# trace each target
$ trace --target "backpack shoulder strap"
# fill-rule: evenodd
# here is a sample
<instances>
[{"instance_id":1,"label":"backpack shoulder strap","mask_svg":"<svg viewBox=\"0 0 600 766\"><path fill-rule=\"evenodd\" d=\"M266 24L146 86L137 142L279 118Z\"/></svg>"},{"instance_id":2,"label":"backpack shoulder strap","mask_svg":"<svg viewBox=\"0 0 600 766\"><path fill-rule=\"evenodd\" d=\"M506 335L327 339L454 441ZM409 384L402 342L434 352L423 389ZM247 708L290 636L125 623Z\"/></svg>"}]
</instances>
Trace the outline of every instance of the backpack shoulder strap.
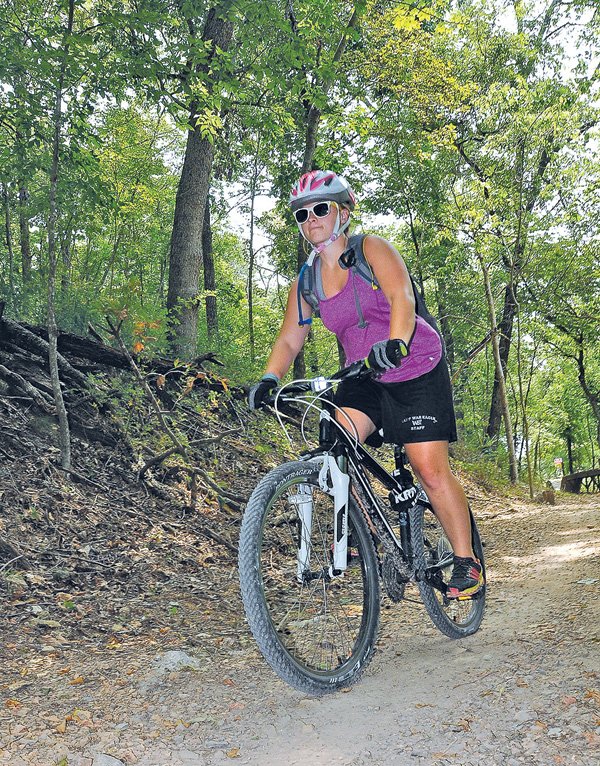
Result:
<instances>
[{"instance_id":1,"label":"backpack shoulder strap","mask_svg":"<svg viewBox=\"0 0 600 766\"><path fill-rule=\"evenodd\" d=\"M298 315L298 324L301 326L312 323L312 317L304 318L302 310L301 297L312 309L314 316L319 317L319 301L314 286L314 262L310 265L306 262L301 268L298 276L297 291Z\"/></svg>"},{"instance_id":2,"label":"backpack shoulder strap","mask_svg":"<svg viewBox=\"0 0 600 766\"><path fill-rule=\"evenodd\" d=\"M366 234L349 236L349 247L343 255L344 263L340 261L340 265L344 268L351 268L366 281L372 285L373 289L378 289L380 286L374 273L364 253L364 241ZM415 312L431 326L435 329L441 339L442 337L439 328L435 319L428 309L423 296L411 274L409 273L415 301Z\"/></svg>"},{"instance_id":3,"label":"backpack shoulder strap","mask_svg":"<svg viewBox=\"0 0 600 766\"><path fill-rule=\"evenodd\" d=\"M340 266L345 269L351 269L366 281L372 285L373 289L379 289L380 286L376 278L364 253L364 240L367 235L363 234L353 235L348 238L348 247L339 260Z\"/></svg>"}]
</instances>

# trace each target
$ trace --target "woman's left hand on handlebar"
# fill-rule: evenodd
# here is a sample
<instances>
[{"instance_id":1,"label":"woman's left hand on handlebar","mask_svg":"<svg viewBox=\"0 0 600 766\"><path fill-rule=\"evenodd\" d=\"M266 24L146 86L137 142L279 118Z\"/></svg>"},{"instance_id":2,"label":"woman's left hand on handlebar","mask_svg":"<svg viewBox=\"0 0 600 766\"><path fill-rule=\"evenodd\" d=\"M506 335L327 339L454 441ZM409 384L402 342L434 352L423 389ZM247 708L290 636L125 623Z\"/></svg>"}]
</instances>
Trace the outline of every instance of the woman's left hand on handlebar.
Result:
<instances>
[{"instance_id":1,"label":"woman's left hand on handlebar","mask_svg":"<svg viewBox=\"0 0 600 766\"><path fill-rule=\"evenodd\" d=\"M390 339L380 341L374 344L366 360L366 366L370 369L377 373L382 373L400 366L402 359L408 356L409 352L407 345L402 339Z\"/></svg>"}]
</instances>

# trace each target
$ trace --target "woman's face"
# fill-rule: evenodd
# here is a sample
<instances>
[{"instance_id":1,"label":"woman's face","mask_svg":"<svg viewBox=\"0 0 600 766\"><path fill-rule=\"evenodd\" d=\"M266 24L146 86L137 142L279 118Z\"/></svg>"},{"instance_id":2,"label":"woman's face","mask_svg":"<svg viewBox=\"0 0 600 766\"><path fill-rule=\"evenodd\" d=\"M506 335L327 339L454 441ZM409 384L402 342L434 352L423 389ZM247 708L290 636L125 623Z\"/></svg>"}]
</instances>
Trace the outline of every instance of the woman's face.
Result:
<instances>
[{"instance_id":1,"label":"woman's face","mask_svg":"<svg viewBox=\"0 0 600 766\"><path fill-rule=\"evenodd\" d=\"M349 213L345 208L338 208L335 203L331 203L329 213L323 217L317 217L311 210L309 216L306 222L302 224L302 230L306 238L314 245L324 242L332 235L335 225L337 215L339 209L340 217L340 224L346 223Z\"/></svg>"}]
</instances>

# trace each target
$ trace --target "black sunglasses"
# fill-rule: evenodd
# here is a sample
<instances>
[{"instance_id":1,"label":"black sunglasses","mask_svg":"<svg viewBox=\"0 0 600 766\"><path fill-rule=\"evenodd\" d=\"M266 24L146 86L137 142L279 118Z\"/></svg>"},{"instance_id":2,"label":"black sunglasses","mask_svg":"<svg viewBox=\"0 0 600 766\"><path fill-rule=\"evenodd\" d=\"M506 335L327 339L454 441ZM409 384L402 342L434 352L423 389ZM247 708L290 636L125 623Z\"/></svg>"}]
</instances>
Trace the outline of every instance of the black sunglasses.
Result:
<instances>
[{"instance_id":1,"label":"black sunglasses","mask_svg":"<svg viewBox=\"0 0 600 766\"><path fill-rule=\"evenodd\" d=\"M327 201L321 201L323 202L318 202L311 206L299 208L298 210L294 211L294 216L297 223L302 224L308 220L310 212L313 212L316 218L322 218L327 216L330 211L332 202Z\"/></svg>"}]
</instances>

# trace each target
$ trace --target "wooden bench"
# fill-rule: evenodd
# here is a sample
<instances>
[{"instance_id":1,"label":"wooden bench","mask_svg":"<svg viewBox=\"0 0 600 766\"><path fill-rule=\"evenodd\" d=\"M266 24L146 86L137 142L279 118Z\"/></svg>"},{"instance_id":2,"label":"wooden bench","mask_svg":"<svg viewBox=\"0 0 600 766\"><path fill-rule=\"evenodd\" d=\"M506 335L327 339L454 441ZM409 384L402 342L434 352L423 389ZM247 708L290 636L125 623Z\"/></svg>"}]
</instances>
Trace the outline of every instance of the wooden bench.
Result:
<instances>
[{"instance_id":1,"label":"wooden bench","mask_svg":"<svg viewBox=\"0 0 600 766\"><path fill-rule=\"evenodd\" d=\"M600 492L600 468L577 472L563 476L561 482L561 490L572 493L580 493L582 490L587 493Z\"/></svg>"}]
</instances>

